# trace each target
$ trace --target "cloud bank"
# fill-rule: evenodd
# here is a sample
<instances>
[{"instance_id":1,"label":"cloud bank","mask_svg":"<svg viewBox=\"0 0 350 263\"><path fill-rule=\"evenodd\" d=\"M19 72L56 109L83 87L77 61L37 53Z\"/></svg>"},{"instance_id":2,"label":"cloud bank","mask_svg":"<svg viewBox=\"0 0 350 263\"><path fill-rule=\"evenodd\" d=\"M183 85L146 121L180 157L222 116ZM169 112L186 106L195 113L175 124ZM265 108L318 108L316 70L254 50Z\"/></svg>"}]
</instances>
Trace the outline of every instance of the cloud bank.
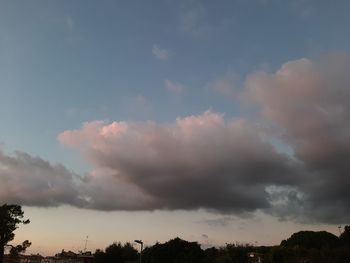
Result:
<instances>
[{"instance_id":1,"label":"cloud bank","mask_svg":"<svg viewBox=\"0 0 350 263\"><path fill-rule=\"evenodd\" d=\"M348 158L350 154L350 107L348 102L350 97L350 58L344 55L327 57L315 62L305 59L286 62L280 69L273 73L262 71L248 75L244 89L244 96L249 99L261 114L258 124L246 119L227 119L220 113L208 111L199 115L179 118L173 123L141 122L110 122L96 121L84 123L79 130L65 131L59 135L60 142L77 150L94 166L94 170L86 175L76 175L60 165L53 165L39 158L21 152L11 156L0 153L0 201L13 202L29 205L53 206L64 204L87 208L104 210L205 209L222 213L243 215L260 210L284 218L311 222L346 223L350 218L350 195L348 189L350 182ZM292 148L292 153L285 151L273 142L275 138Z\"/></svg>"}]
</instances>

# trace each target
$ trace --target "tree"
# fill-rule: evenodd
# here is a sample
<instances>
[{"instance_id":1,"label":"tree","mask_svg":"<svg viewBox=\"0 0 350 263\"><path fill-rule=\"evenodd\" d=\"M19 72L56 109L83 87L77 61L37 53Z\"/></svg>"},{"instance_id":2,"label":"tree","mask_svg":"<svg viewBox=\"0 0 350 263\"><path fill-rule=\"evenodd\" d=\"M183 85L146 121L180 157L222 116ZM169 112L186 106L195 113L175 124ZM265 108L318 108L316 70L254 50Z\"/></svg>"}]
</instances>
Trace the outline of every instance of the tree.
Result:
<instances>
[{"instance_id":1,"label":"tree","mask_svg":"<svg viewBox=\"0 0 350 263\"><path fill-rule=\"evenodd\" d=\"M312 249L312 248L316 249L333 248L338 246L339 245L339 241L338 237L328 232L324 231L320 231L316 232L312 231L299 231L301 232L294 233L291 237L286 240L281 241L281 246L290 248L292 247L296 247L308 249Z\"/></svg>"},{"instance_id":2,"label":"tree","mask_svg":"<svg viewBox=\"0 0 350 263\"><path fill-rule=\"evenodd\" d=\"M30 242L27 240L25 240L21 245L13 246L11 244L10 255L13 257L18 257L20 253L21 253L25 252L27 248L31 246L31 242Z\"/></svg>"},{"instance_id":3,"label":"tree","mask_svg":"<svg viewBox=\"0 0 350 263\"><path fill-rule=\"evenodd\" d=\"M200 247L200 245L196 242L190 242L183 240L179 238L175 238L164 243L163 244L157 243L151 247L146 247L143 253L143 258L145 262L152 263L161 263L165 262L172 263L199 263L203 262L204 254Z\"/></svg>"},{"instance_id":4,"label":"tree","mask_svg":"<svg viewBox=\"0 0 350 263\"><path fill-rule=\"evenodd\" d=\"M19 224L27 224L31 222L27 219L23 219L24 215L21 206L17 205L11 205L5 204L0 207L0 263L3 263L4 253L5 246L7 246L9 242L13 240L15 236L14 232L18 227ZM30 245L29 241L25 241L22 245L26 248Z\"/></svg>"},{"instance_id":5,"label":"tree","mask_svg":"<svg viewBox=\"0 0 350 263\"><path fill-rule=\"evenodd\" d=\"M270 262L275 263L281 263L285 262L286 253L286 249L285 248L276 246L272 248L269 254L270 256Z\"/></svg>"},{"instance_id":6,"label":"tree","mask_svg":"<svg viewBox=\"0 0 350 263\"><path fill-rule=\"evenodd\" d=\"M248 261L248 253L253 251L253 247L248 245L240 244L227 244L225 248L224 248L227 252L230 257L232 262L243 263Z\"/></svg>"},{"instance_id":7,"label":"tree","mask_svg":"<svg viewBox=\"0 0 350 263\"><path fill-rule=\"evenodd\" d=\"M339 238L342 245L345 246L350 247L350 225L348 225L344 227L344 231L340 236L340 238Z\"/></svg>"},{"instance_id":8,"label":"tree","mask_svg":"<svg viewBox=\"0 0 350 263\"><path fill-rule=\"evenodd\" d=\"M96 263L103 263L114 262L119 263L130 262L136 261L138 255L137 250L129 243L125 243L123 246L119 241L118 243L114 243L108 246L105 250L105 252L99 249L95 251L94 258Z\"/></svg>"}]
</instances>

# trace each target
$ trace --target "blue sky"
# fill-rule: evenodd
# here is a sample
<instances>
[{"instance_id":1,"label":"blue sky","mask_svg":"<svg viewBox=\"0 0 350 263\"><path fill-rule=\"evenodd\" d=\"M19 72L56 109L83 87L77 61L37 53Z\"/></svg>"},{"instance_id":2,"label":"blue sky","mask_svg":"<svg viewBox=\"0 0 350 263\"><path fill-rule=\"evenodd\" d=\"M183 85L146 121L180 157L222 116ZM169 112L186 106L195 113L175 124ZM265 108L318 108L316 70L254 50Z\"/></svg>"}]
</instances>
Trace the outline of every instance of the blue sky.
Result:
<instances>
[{"instance_id":1,"label":"blue sky","mask_svg":"<svg viewBox=\"0 0 350 263\"><path fill-rule=\"evenodd\" d=\"M237 110L234 103L205 89L206 83L231 72L236 73L243 80L247 74L265 65L274 70L286 61L304 57L312 57L324 52L348 49L350 38L348 31L349 20L347 13L350 4L346 1L336 1L336 5L325 1L221 1L217 3L209 1L102 1L98 3L94 1L37 1L24 3L20 1L1 1L1 35L1 120L3 124L2 139L8 149L21 149L38 154L61 159L58 155L56 136L63 130L79 126L81 122L96 119L124 120L129 119L152 119L171 122L178 116L200 113L210 108L224 112L229 116L235 116ZM164 79L182 83L186 86L186 91L177 99L164 88ZM151 108L147 113L134 110L132 104L137 96L143 96ZM169 59L162 61L155 59L151 49L155 44L169 51Z\"/></svg>"},{"instance_id":2,"label":"blue sky","mask_svg":"<svg viewBox=\"0 0 350 263\"><path fill-rule=\"evenodd\" d=\"M245 103L241 99L251 75L258 70L273 75L283 64L305 58L315 61L330 53L349 53L350 35L348 31L350 2L345 0L329 1L296 0L288 1L261 0L207 1L194 0L134 1L9 1L1 0L0 5L0 141L6 154L12 156L14 151L21 151L54 163L59 163L78 174L89 173L100 165L62 144L73 144L57 138L65 131L82 131L76 136L84 136L84 129L79 130L82 123L97 120L130 122L151 120L160 125L174 123L177 117L200 116L207 111L224 114L224 122L242 118L249 122L265 122L260 119L261 105ZM294 140L288 140L281 143L272 143L278 150L292 155L287 145ZM269 239L261 233L261 239L272 243L278 241L279 235ZM180 204L176 202L164 204L170 210ZM28 208L28 213L35 217L38 208ZM213 243L223 243L225 238L217 236ZM178 218L197 218L191 213ZM84 211L94 216L98 219L98 212ZM291 221L290 229L298 228ZM140 137L146 128L141 126ZM279 122L286 130L291 128ZM290 132L291 137L297 137L296 133ZM150 242L158 239L152 236ZM85 152L77 146L79 152Z\"/></svg>"},{"instance_id":3,"label":"blue sky","mask_svg":"<svg viewBox=\"0 0 350 263\"><path fill-rule=\"evenodd\" d=\"M54 151L38 149L36 141L41 140L53 147L58 133L65 129L79 126L81 122L93 119L145 119L150 118L163 121L172 120L178 116L203 112L211 107L218 111L225 111L230 116L234 116L236 110L232 103L205 90L206 83L229 72L235 72L243 81L246 74L266 65L274 69L286 61L303 57L312 57L320 53L336 50L347 50L350 39L347 33L349 2L339 1L333 5L326 1L223 1L218 4L211 1L155 1L151 3L142 1L103 1L99 3L92 1L63 1L57 2L37 1L25 3L21 1L1 1L1 69L2 109L1 120L6 130L2 134L7 147L41 152L49 157ZM188 88L179 102L164 88L164 79L182 83ZM129 101L138 96L144 96L153 109L150 115L133 111ZM169 51L170 57L165 61L156 60L151 52L154 44ZM27 140L22 133L23 128L33 139ZM187 15L189 25L185 27Z\"/></svg>"}]
</instances>

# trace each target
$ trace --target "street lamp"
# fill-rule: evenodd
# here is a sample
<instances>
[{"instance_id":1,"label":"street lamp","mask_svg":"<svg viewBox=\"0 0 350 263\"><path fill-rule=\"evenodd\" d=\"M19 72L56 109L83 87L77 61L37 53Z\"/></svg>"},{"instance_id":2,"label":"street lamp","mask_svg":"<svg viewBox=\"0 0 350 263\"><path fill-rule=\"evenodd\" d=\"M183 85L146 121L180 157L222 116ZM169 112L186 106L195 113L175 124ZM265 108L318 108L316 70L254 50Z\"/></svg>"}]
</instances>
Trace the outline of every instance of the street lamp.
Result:
<instances>
[{"instance_id":1,"label":"street lamp","mask_svg":"<svg viewBox=\"0 0 350 263\"><path fill-rule=\"evenodd\" d=\"M133 241L141 245L140 258L140 263L142 263L142 257L143 245L143 241L141 240L135 240Z\"/></svg>"}]
</instances>

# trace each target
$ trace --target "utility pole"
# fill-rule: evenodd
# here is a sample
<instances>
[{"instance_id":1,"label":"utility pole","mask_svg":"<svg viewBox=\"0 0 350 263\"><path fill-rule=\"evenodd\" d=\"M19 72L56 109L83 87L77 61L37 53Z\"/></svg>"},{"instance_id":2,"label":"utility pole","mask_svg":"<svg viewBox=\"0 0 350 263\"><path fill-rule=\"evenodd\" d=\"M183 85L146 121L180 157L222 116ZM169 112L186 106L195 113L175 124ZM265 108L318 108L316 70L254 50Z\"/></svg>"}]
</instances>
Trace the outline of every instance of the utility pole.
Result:
<instances>
[{"instance_id":1,"label":"utility pole","mask_svg":"<svg viewBox=\"0 0 350 263\"><path fill-rule=\"evenodd\" d=\"M143 241L141 240L135 240L133 241L141 245L140 256L140 263L142 263L142 257L143 245Z\"/></svg>"}]
</instances>

